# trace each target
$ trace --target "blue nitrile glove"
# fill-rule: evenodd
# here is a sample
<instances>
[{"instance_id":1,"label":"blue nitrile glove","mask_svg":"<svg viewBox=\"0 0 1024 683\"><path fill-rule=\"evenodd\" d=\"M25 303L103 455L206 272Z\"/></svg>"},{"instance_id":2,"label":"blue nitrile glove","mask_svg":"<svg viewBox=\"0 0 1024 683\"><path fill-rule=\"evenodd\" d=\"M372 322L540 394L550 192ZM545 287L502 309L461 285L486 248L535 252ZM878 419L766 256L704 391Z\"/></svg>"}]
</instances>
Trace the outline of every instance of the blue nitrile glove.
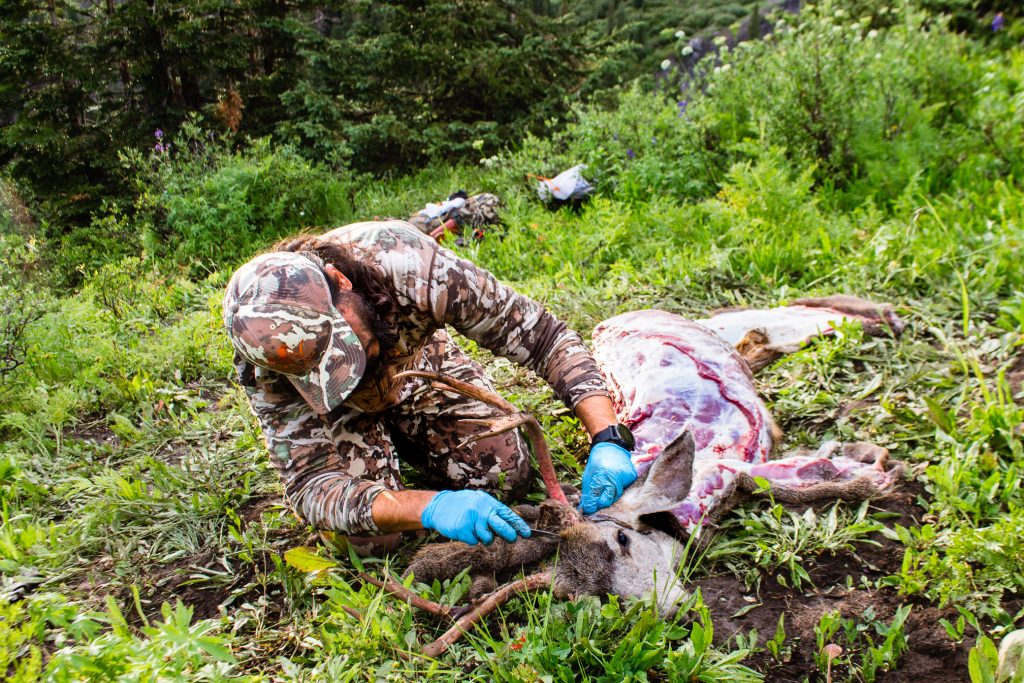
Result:
<instances>
[{"instance_id":1,"label":"blue nitrile glove","mask_svg":"<svg viewBox=\"0 0 1024 683\"><path fill-rule=\"evenodd\" d=\"M423 511L421 519L424 528L432 529L451 539L473 545L479 542L490 544L496 534L508 542L517 540L517 534L525 538L531 535L529 527L516 513L489 494L481 491L466 490L462 491L441 491L432 498Z\"/></svg>"},{"instance_id":2,"label":"blue nitrile glove","mask_svg":"<svg viewBox=\"0 0 1024 683\"><path fill-rule=\"evenodd\" d=\"M598 510L612 505L622 494L625 489L637 479L638 474L630 458L630 453L619 445L607 442L603 442L592 447L583 475L580 508L584 514L592 514Z\"/></svg>"}]
</instances>

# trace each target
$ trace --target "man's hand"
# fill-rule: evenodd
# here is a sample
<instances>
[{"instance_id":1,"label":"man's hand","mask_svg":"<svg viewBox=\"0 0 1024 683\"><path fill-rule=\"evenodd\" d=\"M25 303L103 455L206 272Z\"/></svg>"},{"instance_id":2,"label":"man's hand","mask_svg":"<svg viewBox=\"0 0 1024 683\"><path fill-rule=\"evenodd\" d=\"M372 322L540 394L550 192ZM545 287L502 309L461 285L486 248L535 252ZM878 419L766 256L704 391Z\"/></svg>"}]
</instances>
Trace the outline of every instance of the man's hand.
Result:
<instances>
[{"instance_id":1,"label":"man's hand","mask_svg":"<svg viewBox=\"0 0 1024 683\"><path fill-rule=\"evenodd\" d=\"M615 444L606 442L597 444L591 449L582 480L582 494L580 508L584 514L591 514L614 503L622 494L625 489L637 479L637 472L631 461L629 452Z\"/></svg>"},{"instance_id":2,"label":"man's hand","mask_svg":"<svg viewBox=\"0 0 1024 683\"><path fill-rule=\"evenodd\" d=\"M516 541L517 535L525 538L531 535L528 525L509 508L484 491L441 491L432 498L423 511L421 521L424 528L432 529L451 539L473 545L479 542L490 544L496 534L508 542Z\"/></svg>"}]
</instances>

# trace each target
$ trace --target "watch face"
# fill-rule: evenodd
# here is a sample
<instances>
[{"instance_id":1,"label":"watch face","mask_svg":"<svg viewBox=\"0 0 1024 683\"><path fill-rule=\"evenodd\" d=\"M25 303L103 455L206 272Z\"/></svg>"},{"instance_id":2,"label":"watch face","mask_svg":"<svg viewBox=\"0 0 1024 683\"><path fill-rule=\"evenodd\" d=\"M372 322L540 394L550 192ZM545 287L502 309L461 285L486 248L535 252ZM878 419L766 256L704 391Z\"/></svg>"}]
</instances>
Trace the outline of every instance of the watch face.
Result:
<instances>
[{"instance_id":1,"label":"watch face","mask_svg":"<svg viewBox=\"0 0 1024 683\"><path fill-rule=\"evenodd\" d=\"M617 424L616 426L619 437L624 443L626 447L626 449L632 451L635 446L635 438L629 428L622 424Z\"/></svg>"}]
</instances>

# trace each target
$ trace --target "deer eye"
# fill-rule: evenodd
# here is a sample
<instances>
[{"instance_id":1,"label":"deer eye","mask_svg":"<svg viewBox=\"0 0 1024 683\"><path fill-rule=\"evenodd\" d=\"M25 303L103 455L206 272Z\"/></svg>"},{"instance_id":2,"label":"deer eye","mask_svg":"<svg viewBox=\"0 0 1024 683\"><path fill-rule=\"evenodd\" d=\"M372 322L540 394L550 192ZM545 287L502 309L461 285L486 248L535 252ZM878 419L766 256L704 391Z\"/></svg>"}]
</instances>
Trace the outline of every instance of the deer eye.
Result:
<instances>
[{"instance_id":1,"label":"deer eye","mask_svg":"<svg viewBox=\"0 0 1024 683\"><path fill-rule=\"evenodd\" d=\"M620 545L624 548L628 547L629 543L629 537L620 529L617 534L617 540Z\"/></svg>"}]
</instances>

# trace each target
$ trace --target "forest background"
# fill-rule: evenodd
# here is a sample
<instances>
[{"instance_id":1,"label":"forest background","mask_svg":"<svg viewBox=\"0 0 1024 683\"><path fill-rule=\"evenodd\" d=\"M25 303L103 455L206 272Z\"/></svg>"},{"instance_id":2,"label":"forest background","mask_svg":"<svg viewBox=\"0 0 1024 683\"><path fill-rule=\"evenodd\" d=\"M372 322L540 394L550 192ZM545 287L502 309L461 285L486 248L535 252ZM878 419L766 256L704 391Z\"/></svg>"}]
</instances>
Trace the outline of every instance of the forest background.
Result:
<instances>
[{"instance_id":1,"label":"forest background","mask_svg":"<svg viewBox=\"0 0 1024 683\"><path fill-rule=\"evenodd\" d=\"M0 10L0 441L0 665L10 680L406 679L410 677L536 679L867 680L951 672L952 680L995 680L995 643L1024 619L1024 513L1021 381L1024 374L1024 277L1016 257L1024 234L1024 31L1019 3L1008 0L833 0L818 4L707 0L320 2L298 0L6 0ZM909 510L841 506L806 516L766 501L743 508L694 570L696 578L729 574L756 601L724 612L696 592L676 623L662 624L649 604L525 598L438 662L408 657L442 628L356 579L348 562L283 553L308 542L307 530L286 512L243 394L231 382L230 348L219 327L219 296L232 269L280 236L378 216L406 216L458 189L495 192L505 200L504 227L455 248L546 304L584 333L615 312L653 306L693 316L727 305L773 305L798 296L847 292L896 303L910 323L903 338L867 341L853 328L779 362L758 383L793 447L833 437L875 440L912 464ZM540 414L566 481L578 478L583 434L535 379L474 349L513 401ZM532 175L552 175L582 161L598 191L581 212L551 211L537 200ZM846 589L853 608L820 609L801 622L784 606L811 588ZM417 589L441 601L460 601L465 578ZM830 641L844 646L835 663L821 655ZM860 551L884 548L887 562Z\"/></svg>"}]
</instances>

